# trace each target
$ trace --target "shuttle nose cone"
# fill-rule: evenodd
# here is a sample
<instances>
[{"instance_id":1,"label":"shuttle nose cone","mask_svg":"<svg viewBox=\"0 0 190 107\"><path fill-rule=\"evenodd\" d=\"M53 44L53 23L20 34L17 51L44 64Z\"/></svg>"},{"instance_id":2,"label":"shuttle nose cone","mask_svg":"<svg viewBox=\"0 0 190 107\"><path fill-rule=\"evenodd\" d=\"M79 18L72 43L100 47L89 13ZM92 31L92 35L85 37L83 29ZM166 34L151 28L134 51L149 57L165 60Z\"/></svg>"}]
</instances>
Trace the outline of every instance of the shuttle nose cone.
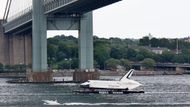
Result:
<instances>
[{"instance_id":1,"label":"shuttle nose cone","mask_svg":"<svg viewBox=\"0 0 190 107\"><path fill-rule=\"evenodd\" d=\"M138 82L137 81L137 85L141 86L142 84Z\"/></svg>"},{"instance_id":2,"label":"shuttle nose cone","mask_svg":"<svg viewBox=\"0 0 190 107\"><path fill-rule=\"evenodd\" d=\"M128 89L131 90L136 88L142 85L143 84L141 84L138 82L133 80L130 80L129 84L128 82Z\"/></svg>"},{"instance_id":3,"label":"shuttle nose cone","mask_svg":"<svg viewBox=\"0 0 190 107\"><path fill-rule=\"evenodd\" d=\"M140 82L135 82L135 85L139 86L143 85L139 83Z\"/></svg>"},{"instance_id":4,"label":"shuttle nose cone","mask_svg":"<svg viewBox=\"0 0 190 107\"><path fill-rule=\"evenodd\" d=\"M85 82L83 83L79 85L89 85L89 82Z\"/></svg>"},{"instance_id":5,"label":"shuttle nose cone","mask_svg":"<svg viewBox=\"0 0 190 107\"><path fill-rule=\"evenodd\" d=\"M80 87L84 88L88 88L89 86L89 82L85 82L81 84L80 83Z\"/></svg>"}]
</instances>

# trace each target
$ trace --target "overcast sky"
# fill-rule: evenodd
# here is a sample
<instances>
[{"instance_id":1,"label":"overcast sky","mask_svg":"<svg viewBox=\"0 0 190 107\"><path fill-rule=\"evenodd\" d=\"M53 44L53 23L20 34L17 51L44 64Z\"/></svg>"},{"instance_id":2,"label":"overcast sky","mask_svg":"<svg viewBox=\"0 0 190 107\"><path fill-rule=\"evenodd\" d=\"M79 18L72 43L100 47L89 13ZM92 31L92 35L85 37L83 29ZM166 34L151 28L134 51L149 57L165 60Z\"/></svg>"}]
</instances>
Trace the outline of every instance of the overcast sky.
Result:
<instances>
[{"instance_id":1,"label":"overcast sky","mask_svg":"<svg viewBox=\"0 0 190 107\"><path fill-rule=\"evenodd\" d=\"M109 38L110 37L131 38L140 38L149 34L150 32L154 37L178 38L190 36L190 13L189 15L190 7L190 0L124 0L122 1L117 3L94 11L94 35L101 37ZM1 7L0 10L0 17L2 17L6 0L0 0ZM66 35L72 34L76 36L77 36L77 32L75 31L73 32L67 32ZM48 32L48 35L53 35L56 33L63 33L59 31L60 32ZM26 0L21 0L24 1Z\"/></svg>"}]
</instances>

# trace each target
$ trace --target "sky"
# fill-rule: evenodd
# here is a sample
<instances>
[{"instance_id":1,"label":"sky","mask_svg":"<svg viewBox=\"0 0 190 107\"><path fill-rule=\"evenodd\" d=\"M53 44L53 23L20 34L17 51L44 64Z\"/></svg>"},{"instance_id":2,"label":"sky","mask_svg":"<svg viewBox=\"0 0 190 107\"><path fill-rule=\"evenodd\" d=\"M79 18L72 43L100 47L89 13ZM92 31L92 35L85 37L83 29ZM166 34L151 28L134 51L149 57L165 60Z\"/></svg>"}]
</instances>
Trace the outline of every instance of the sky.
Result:
<instances>
[{"instance_id":1,"label":"sky","mask_svg":"<svg viewBox=\"0 0 190 107\"><path fill-rule=\"evenodd\" d=\"M181 38L190 36L190 16L189 12L190 8L190 0L122 0L122 1L102 8L98 9L93 12L93 35L95 35L99 37L110 38L108 37L130 38L141 38L149 34L149 33L155 37L160 38ZM48 31L48 36L58 35L61 34L78 36L78 32L76 31L69 31L71 32L65 31ZM4 16L3 15L4 8L6 3L6 0L0 0L1 7L0 8L0 17Z\"/></svg>"}]
</instances>

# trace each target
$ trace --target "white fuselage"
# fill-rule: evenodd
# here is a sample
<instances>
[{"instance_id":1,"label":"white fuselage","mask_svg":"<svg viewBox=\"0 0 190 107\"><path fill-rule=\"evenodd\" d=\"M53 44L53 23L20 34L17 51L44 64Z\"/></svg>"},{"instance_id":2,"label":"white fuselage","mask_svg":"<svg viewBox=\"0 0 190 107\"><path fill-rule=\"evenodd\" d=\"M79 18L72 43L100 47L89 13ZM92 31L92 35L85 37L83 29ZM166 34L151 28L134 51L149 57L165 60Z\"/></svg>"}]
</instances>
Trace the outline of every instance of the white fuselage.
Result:
<instances>
[{"instance_id":1,"label":"white fuselage","mask_svg":"<svg viewBox=\"0 0 190 107\"><path fill-rule=\"evenodd\" d=\"M134 71L132 68L131 70L124 75L120 80L116 81L112 81L98 80L90 80L81 84L80 86L83 88L94 89L102 89L117 90L131 90L140 86L141 84L138 82L130 79L130 78L132 75Z\"/></svg>"},{"instance_id":2,"label":"white fuselage","mask_svg":"<svg viewBox=\"0 0 190 107\"><path fill-rule=\"evenodd\" d=\"M127 79L128 80L122 81L112 81L96 80L90 80L81 84L81 86L88 86L85 88L98 89L111 89L126 90L131 90L140 86L141 84L136 81Z\"/></svg>"}]
</instances>

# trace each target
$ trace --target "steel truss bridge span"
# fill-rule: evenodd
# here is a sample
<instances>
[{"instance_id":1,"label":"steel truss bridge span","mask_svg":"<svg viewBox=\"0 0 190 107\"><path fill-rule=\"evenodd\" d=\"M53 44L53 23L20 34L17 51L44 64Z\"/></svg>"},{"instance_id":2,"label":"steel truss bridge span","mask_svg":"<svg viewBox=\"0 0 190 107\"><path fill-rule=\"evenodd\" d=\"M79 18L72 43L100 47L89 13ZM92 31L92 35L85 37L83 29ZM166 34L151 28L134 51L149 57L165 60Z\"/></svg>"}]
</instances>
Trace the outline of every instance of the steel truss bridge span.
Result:
<instances>
[{"instance_id":1,"label":"steel truss bridge span","mask_svg":"<svg viewBox=\"0 0 190 107\"><path fill-rule=\"evenodd\" d=\"M86 13L93 10L109 5L116 2L120 1L122 0L44 0L43 6L44 8L44 14L48 17L53 17L56 15L62 15L70 17L79 17L80 15L81 14ZM31 27L32 25L32 6L31 6L16 14L18 14L8 20L4 25L4 33L7 34L15 33L19 33L27 30L33 28ZM23 30L19 30L19 32L18 31L18 29L21 29Z\"/></svg>"}]
</instances>

